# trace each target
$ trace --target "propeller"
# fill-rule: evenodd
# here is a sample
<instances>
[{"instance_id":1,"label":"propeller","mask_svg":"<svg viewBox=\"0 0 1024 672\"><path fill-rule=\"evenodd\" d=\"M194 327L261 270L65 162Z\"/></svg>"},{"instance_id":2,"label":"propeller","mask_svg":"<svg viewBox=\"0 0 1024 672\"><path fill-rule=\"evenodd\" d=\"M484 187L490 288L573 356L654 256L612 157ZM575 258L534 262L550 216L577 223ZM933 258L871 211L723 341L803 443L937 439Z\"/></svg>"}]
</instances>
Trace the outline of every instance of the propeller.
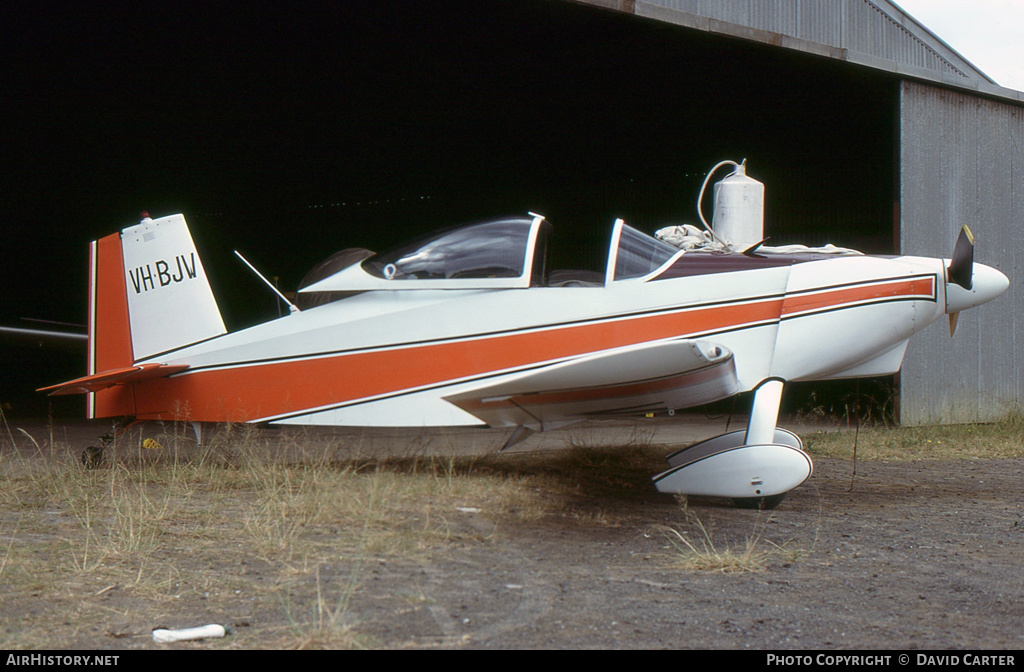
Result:
<instances>
[{"instance_id":1,"label":"propeller","mask_svg":"<svg viewBox=\"0 0 1024 672\"><path fill-rule=\"evenodd\" d=\"M956 242L951 262L948 267L948 280L955 283L968 290L972 289L974 239L969 227L964 224Z\"/></svg>"},{"instance_id":2,"label":"propeller","mask_svg":"<svg viewBox=\"0 0 1024 672\"><path fill-rule=\"evenodd\" d=\"M968 226L964 225L956 241L951 261L947 269L947 281L952 282L967 290L971 290L973 286L973 263L974 241L973 236ZM959 312L950 312L949 317L950 331L951 337L955 333Z\"/></svg>"}]
</instances>

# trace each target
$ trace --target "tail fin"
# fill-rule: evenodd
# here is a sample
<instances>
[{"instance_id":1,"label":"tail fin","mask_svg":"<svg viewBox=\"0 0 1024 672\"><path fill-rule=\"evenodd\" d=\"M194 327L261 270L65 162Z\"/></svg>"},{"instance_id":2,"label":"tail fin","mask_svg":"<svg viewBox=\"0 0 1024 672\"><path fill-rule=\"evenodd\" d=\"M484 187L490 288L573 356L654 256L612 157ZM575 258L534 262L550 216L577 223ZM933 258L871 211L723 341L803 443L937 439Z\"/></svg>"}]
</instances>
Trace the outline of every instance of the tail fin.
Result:
<instances>
[{"instance_id":1,"label":"tail fin","mask_svg":"<svg viewBox=\"0 0 1024 672\"><path fill-rule=\"evenodd\" d=\"M147 217L138 224L93 242L90 249L89 376L127 367L174 349L223 334L226 330L203 267L184 218L179 214L153 220ZM129 391L122 387L89 394L89 418L123 414L133 403L121 397Z\"/></svg>"},{"instance_id":2,"label":"tail fin","mask_svg":"<svg viewBox=\"0 0 1024 672\"><path fill-rule=\"evenodd\" d=\"M132 353L136 362L174 349L223 334L226 330L202 264L184 218L181 214L153 220L146 218L138 225L124 229L120 235L123 258L123 279L127 301Z\"/></svg>"}]
</instances>

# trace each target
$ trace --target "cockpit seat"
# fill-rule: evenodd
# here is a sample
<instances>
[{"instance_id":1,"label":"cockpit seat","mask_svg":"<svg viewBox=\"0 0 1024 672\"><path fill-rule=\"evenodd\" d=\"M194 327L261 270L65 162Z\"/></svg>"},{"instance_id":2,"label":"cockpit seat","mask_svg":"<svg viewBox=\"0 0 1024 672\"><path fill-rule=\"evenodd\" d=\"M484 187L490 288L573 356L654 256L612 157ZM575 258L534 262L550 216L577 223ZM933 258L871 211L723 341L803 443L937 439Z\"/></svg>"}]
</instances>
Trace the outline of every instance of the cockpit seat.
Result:
<instances>
[{"instance_id":1,"label":"cockpit seat","mask_svg":"<svg viewBox=\"0 0 1024 672\"><path fill-rule=\"evenodd\" d=\"M604 274L595 271L577 270L555 270L550 273L548 280L548 286L553 287L600 287L604 285Z\"/></svg>"}]
</instances>

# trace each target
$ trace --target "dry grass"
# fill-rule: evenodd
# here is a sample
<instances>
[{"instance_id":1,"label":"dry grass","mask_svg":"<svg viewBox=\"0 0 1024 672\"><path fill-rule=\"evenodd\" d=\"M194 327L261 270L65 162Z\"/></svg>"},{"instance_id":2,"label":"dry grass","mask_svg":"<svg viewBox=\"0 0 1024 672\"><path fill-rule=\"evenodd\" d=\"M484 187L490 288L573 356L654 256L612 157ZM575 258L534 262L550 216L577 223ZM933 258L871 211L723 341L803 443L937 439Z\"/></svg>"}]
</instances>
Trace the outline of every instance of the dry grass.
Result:
<instances>
[{"instance_id":1,"label":"dry grass","mask_svg":"<svg viewBox=\"0 0 1024 672\"><path fill-rule=\"evenodd\" d=\"M311 649L367 649L373 646L372 638L359 632L349 616L349 603L358 586L359 564L353 567L349 581L345 583L340 592L333 602L325 595L325 588L320 575L320 567L316 568L316 601L309 609L310 613L304 620L301 614L293 614L290 608L286 609L289 625L285 640L281 642L281 648L300 650Z\"/></svg>"},{"instance_id":2,"label":"dry grass","mask_svg":"<svg viewBox=\"0 0 1024 672\"><path fill-rule=\"evenodd\" d=\"M738 543L732 542L728 539L716 539L714 534L693 512L687 511L688 529L682 530L669 526L661 526L656 529L665 537L671 550L667 560L668 566L689 571L727 573L739 573L764 572L772 562L794 562L804 553L789 543L778 544L765 538L764 533L768 520L761 518L760 514L755 518L752 531Z\"/></svg>"},{"instance_id":3,"label":"dry grass","mask_svg":"<svg viewBox=\"0 0 1024 672\"><path fill-rule=\"evenodd\" d=\"M812 455L828 457L852 458L855 435L857 443L857 458L873 460L968 459L1024 458L1024 414L1013 413L996 422L918 427L889 427L882 425L860 427L858 431L844 423L832 431L821 431L801 434L806 449Z\"/></svg>"},{"instance_id":4,"label":"dry grass","mask_svg":"<svg viewBox=\"0 0 1024 672\"><path fill-rule=\"evenodd\" d=\"M160 449L145 449L141 433L128 431L106 455L99 469L86 469L66 445L54 444L46 436L18 438L23 450L0 449L0 648L88 646L99 640L128 646L148 643L154 627L179 628L215 621L234 628L232 637L204 642L208 647L361 648L375 645L364 633L374 628L351 610L353 594L366 600L366 582L379 566L427 564L453 548L489 543L514 526L553 520L586 528L621 526L625 516L593 502L611 492L625 503L649 495L649 477L661 467L661 449L651 449L644 437L631 434L623 448L598 448L581 444L562 452L471 457L435 456L444 446L431 445L432 458L419 445L396 458L371 460L361 456L380 451L355 437L306 440L302 434L284 435L242 425L215 428L198 447L190 430L172 425L156 437ZM14 432L5 427L5 445L15 444Z\"/></svg>"},{"instance_id":5,"label":"dry grass","mask_svg":"<svg viewBox=\"0 0 1024 672\"><path fill-rule=\"evenodd\" d=\"M393 556L410 562L458 543L487 543L501 522L537 519L549 509L540 478L476 465L474 460L415 458L375 462L337 457L343 446L282 445L247 427L225 428L200 448L173 431L159 438L160 451L141 449L141 439L118 444L99 469L86 470L65 446L51 452L37 444L31 455L5 450L0 469L0 648L70 645L89 634L91 622L122 639L148 638L151 627L185 627L208 618L180 613L179 605L214 601L230 606L218 619L244 622L261 610L282 613L283 626L257 645L283 648L372 646L346 612L366 563ZM466 517L460 510L479 510L490 528L452 523ZM236 628L237 634L211 646L247 646L246 628Z\"/></svg>"}]
</instances>

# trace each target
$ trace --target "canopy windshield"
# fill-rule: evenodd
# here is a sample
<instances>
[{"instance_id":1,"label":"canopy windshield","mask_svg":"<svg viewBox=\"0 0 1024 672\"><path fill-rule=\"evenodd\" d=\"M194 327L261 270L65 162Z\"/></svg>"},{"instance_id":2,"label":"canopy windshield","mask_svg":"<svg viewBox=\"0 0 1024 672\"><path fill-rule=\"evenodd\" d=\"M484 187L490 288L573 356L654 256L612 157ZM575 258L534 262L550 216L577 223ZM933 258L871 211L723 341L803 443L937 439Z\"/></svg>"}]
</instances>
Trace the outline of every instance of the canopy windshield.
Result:
<instances>
[{"instance_id":1,"label":"canopy windshield","mask_svg":"<svg viewBox=\"0 0 1024 672\"><path fill-rule=\"evenodd\" d=\"M607 273L607 282L643 277L657 270L681 251L676 248L641 232L618 220L612 241L609 257L609 267Z\"/></svg>"},{"instance_id":2,"label":"canopy windshield","mask_svg":"<svg viewBox=\"0 0 1024 672\"><path fill-rule=\"evenodd\" d=\"M364 270L375 277L391 280L421 279L492 278L518 278L525 272L533 218L512 218L489 221L436 233L362 262Z\"/></svg>"}]
</instances>

